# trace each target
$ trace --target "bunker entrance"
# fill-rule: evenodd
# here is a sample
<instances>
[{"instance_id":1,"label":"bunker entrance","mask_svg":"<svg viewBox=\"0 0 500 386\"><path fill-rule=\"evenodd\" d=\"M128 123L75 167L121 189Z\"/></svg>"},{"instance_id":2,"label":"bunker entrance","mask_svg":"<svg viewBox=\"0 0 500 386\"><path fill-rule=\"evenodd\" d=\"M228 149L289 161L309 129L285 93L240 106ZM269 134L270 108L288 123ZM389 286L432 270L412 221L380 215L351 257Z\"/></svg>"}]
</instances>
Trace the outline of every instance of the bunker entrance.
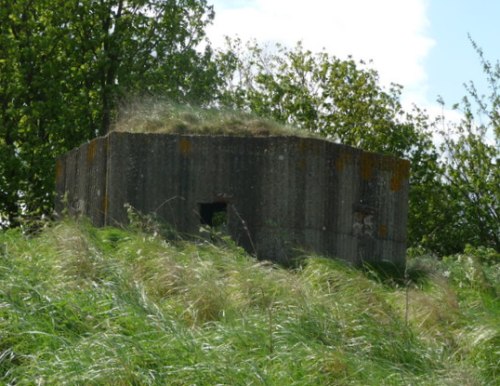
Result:
<instances>
[{"instance_id":1,"label":"bunker entrance","mask_svg":"<svg viewBox=\"0 0 500 386\"><path fill-rule=\"evenodd\" d=\"M199 208L200 220L202 225L206 225L210 227L218 227L222 226L227 225L227 203L223 202L215 202L211 203L200 203Z\"/></svg>"}]
</instances>

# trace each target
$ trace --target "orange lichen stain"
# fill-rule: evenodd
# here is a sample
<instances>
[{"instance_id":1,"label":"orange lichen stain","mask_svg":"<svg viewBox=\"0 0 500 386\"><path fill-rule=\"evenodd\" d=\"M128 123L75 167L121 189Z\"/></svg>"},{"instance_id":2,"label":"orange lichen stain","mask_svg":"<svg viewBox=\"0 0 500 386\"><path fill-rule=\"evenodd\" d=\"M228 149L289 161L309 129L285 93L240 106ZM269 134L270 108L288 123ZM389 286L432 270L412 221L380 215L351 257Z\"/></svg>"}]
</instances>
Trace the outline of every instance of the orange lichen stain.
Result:
<instances>
[{"instance_id":1,"label":"orange lichen stain","mask_svg":"<svg viewBox=\"0 0 500 386\"><path fill-rule=\"evenodd\" d=\"M309 140L305 138L301 138L299 139L298 148L299 152L303 155L305 154L310 155L317 155L321 154L321 150L320 146L316 142Z\"/></svg>"},{"instance_id":2,"label":"orange lichen stain","mask_svg":"<svg viewBox=\"0 0 500 386\"><path fill-rule=\"evenodd\" d=\"M352 159L352 154L345 152L341 152L335 161L335 168L337 172L340 172L344 170L346 166Z\"/></svg>"},{"instance_id":3,"label":"orange lichen stain","mask_svg":"<svg viewBox=\"0 0 500 386\"><path fill-rule=\"evenodd\" d=\"M299 151L302 154L306 153L307 147L305 140L301 138L299 141L298 145Z\"/></svg>"},{"instance_id":4,"label":"orange lichen stain","mask_svg":"<svg viewBox=\"0 0 500 386\"><path fill-rule=\"evenodd\" d=\"M107 194L104 194L102 202L102 209L103 213L107 213L109 205L108 197Z\"/></svg>"},{"instance_id":5,"label":"orange lichen stain","mask_svg":"<svg viewBox=\"0 0 500 386\"><path fill-rule=\"evenodd\" d=\"M388 229L386 225L382 224L378 226L378 236L381 238L386 238L388 234Z\"/></svg>"},{"instance_id":6,"label":"orange lichen stain","mask_svg":"<svg viewBox=\"0 0 500 386\"><path fill-rule=\"evenodd\" d=\"M393 170L390 182L390 187L391 191L395 192L400 190L402 186L404 181L406 181L409 177L410 163L406 160L397 160L393 166Z\"/></svg>"},{"instance_id":7,"label":"orange lichen stain","mask_svg":"<svg viewBox=\"0 0 500 386\"><path fill-rule=\"evenodd\" d=\"M64 170L64 166L62 161L61 160L57 160L56 163L56 181L59 181L63 174Z\"/></svg>"},{"instance_id":8,"label":"orange lichen stain","mask_svg":"<svg viewBox=\"0 0 500 386\"><path fill-rule=\"evenodd\" d=\"M97 141L92 141L88 144L87 151L87 162L89 163L93 162L94 159L97 151Z\"/></svg>"},{"instance_id":9,"label":"orange lichen stain","mask_svg":"<svg viewBox=\"0 0 500 386\"><path fill-rule=\"evenodd\" d=\"M362 179L366 181L372 179L376 161L377 158L375 154L365 153L363 153L360 158L360 172Z\"/></svg>"},{"instance_id":10,"label":"orange lichen stain","mask_svg":"<svg viewBox=\"0 0 500 386\"><path fill-rule=\"evenodd\" d=\"M179 149L182 155L186 156L191 152L192 146L191 142L189 140L185 139L181 139L179 142Z\"/></svg>"}]
</instances>

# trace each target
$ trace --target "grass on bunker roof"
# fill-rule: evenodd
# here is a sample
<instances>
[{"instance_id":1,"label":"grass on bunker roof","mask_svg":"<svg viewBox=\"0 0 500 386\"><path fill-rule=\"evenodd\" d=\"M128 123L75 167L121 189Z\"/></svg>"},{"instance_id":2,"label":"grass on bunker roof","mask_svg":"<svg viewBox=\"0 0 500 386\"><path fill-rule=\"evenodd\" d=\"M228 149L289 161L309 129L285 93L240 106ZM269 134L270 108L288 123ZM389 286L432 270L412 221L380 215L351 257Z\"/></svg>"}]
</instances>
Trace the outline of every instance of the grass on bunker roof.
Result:
<instances>
[{"instance_id":1,"label":"grass on bunker roof","mask_svg":"<svg viewBox=\"0 0 500 386\"><path fill-rule=\"evenodd\" d=\"M235 110L208 108L199 108L186 105L173 104L169 102L151 100L140 103L132 103L122 108L112 128L113 131L139 133L159 133L182 134L252 136L291 136L324 138L315 133L279 123L270 119L262 118L250 113Z\"/></svg>"}]
</instances>

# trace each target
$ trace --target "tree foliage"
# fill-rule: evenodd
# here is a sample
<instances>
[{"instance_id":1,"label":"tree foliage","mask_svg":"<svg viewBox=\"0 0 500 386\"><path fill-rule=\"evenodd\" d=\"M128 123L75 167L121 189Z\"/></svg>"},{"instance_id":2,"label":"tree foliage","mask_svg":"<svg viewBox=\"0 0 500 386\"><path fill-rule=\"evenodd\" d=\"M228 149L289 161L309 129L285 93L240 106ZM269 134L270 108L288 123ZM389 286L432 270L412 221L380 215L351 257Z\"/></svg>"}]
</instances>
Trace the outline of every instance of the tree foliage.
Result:
<instances>
[{"instance_id":1,"label":"tree foliage","mask_svg":"<svg viewBox=\"0 0 500 386\"><path fill-rule=\"evenodd\" d=\"M483 51L472 41L480 60L489 85L490 95L484 95L479 92L473 82L466 86L467 94L455 108L461 111L463 118L458 124L450 124L442 133L444 140L441 146L443 169L443 182L446 188L446 206L449 213L448 223L444 225L436 239L441 242L448 241L447 252L461 252L467 244L490 247L500 250L500 89L500 62L493 64L485 59Z\"/></svg>"},{"instance_id":2,"label":"tree foliage","mask_svg":"<svg viewBox=\"0 0 500 386\"><path fill-rule=\"evenodd\" d=\"M146 93L161 94L173 100L203 103L212 97L218 85L217 69L209 46L202 52L197 48L204 38L204 28L213 18L213 11L204 0L82 0L78 1L56 0L0 0L0 216L13 225L21 214L41 214L51 207L53 186L52 170L55 156L97 135L105 134L109 128L120 100L133 94L140 95Z\"/></svg>"},{"instance_id":3,"label":"tree foliage","mask_svg":"<svg viewBox=\"0 0 500 386\"><path fill-rule=\"evenodd\" d=\"M399 102L401 87L393 84L388 91L379 86L378 73L366 67L364 62L357 63L352 59L342 60L324 52L316 53L306 50L299 44L293 49L277 46L267 51L255 44L249 44L244 48L239 40L229 41L229 47L234 56L233 64L235 68L234 76L230 81L225 100L230 106L242 109L248 109L258 114L320 134L346 144L386 153L403 154L414 138L415 131L403 123L405 114Z\"/></svg>"}]
</instances>

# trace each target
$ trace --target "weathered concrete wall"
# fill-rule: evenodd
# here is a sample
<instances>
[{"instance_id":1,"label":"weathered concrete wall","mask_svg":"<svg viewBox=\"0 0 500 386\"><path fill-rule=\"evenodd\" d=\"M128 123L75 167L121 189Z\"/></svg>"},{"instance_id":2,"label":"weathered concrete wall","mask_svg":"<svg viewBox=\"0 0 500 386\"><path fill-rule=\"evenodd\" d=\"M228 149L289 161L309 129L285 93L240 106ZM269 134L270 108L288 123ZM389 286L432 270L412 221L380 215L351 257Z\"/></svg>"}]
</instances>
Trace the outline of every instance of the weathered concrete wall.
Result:
<instances>
[{"instance_id":1,"label":"weathered concrete wall","mask_svg":"<svg viewBox=\"0 0 500 386\"><path fill-rule=\"evenodd\" d=\"M200 205L221 202L227 204L227 228L232 237L245 248L262 258L286 263L298 248L338 257L358 264L364 261L388 261L398 264L404 263L407 218L409 161L379 155L318 139L290 137L242 137L115 133L98 138L58 159L56 171L58 197L65 195L69 212L86 214L97 226L127 223L125 202L143 213L155 213L182 232L196 234L200 226ZM64 205L60 201L56 206L60 211Z\"/></svg>"}]
</instances>

